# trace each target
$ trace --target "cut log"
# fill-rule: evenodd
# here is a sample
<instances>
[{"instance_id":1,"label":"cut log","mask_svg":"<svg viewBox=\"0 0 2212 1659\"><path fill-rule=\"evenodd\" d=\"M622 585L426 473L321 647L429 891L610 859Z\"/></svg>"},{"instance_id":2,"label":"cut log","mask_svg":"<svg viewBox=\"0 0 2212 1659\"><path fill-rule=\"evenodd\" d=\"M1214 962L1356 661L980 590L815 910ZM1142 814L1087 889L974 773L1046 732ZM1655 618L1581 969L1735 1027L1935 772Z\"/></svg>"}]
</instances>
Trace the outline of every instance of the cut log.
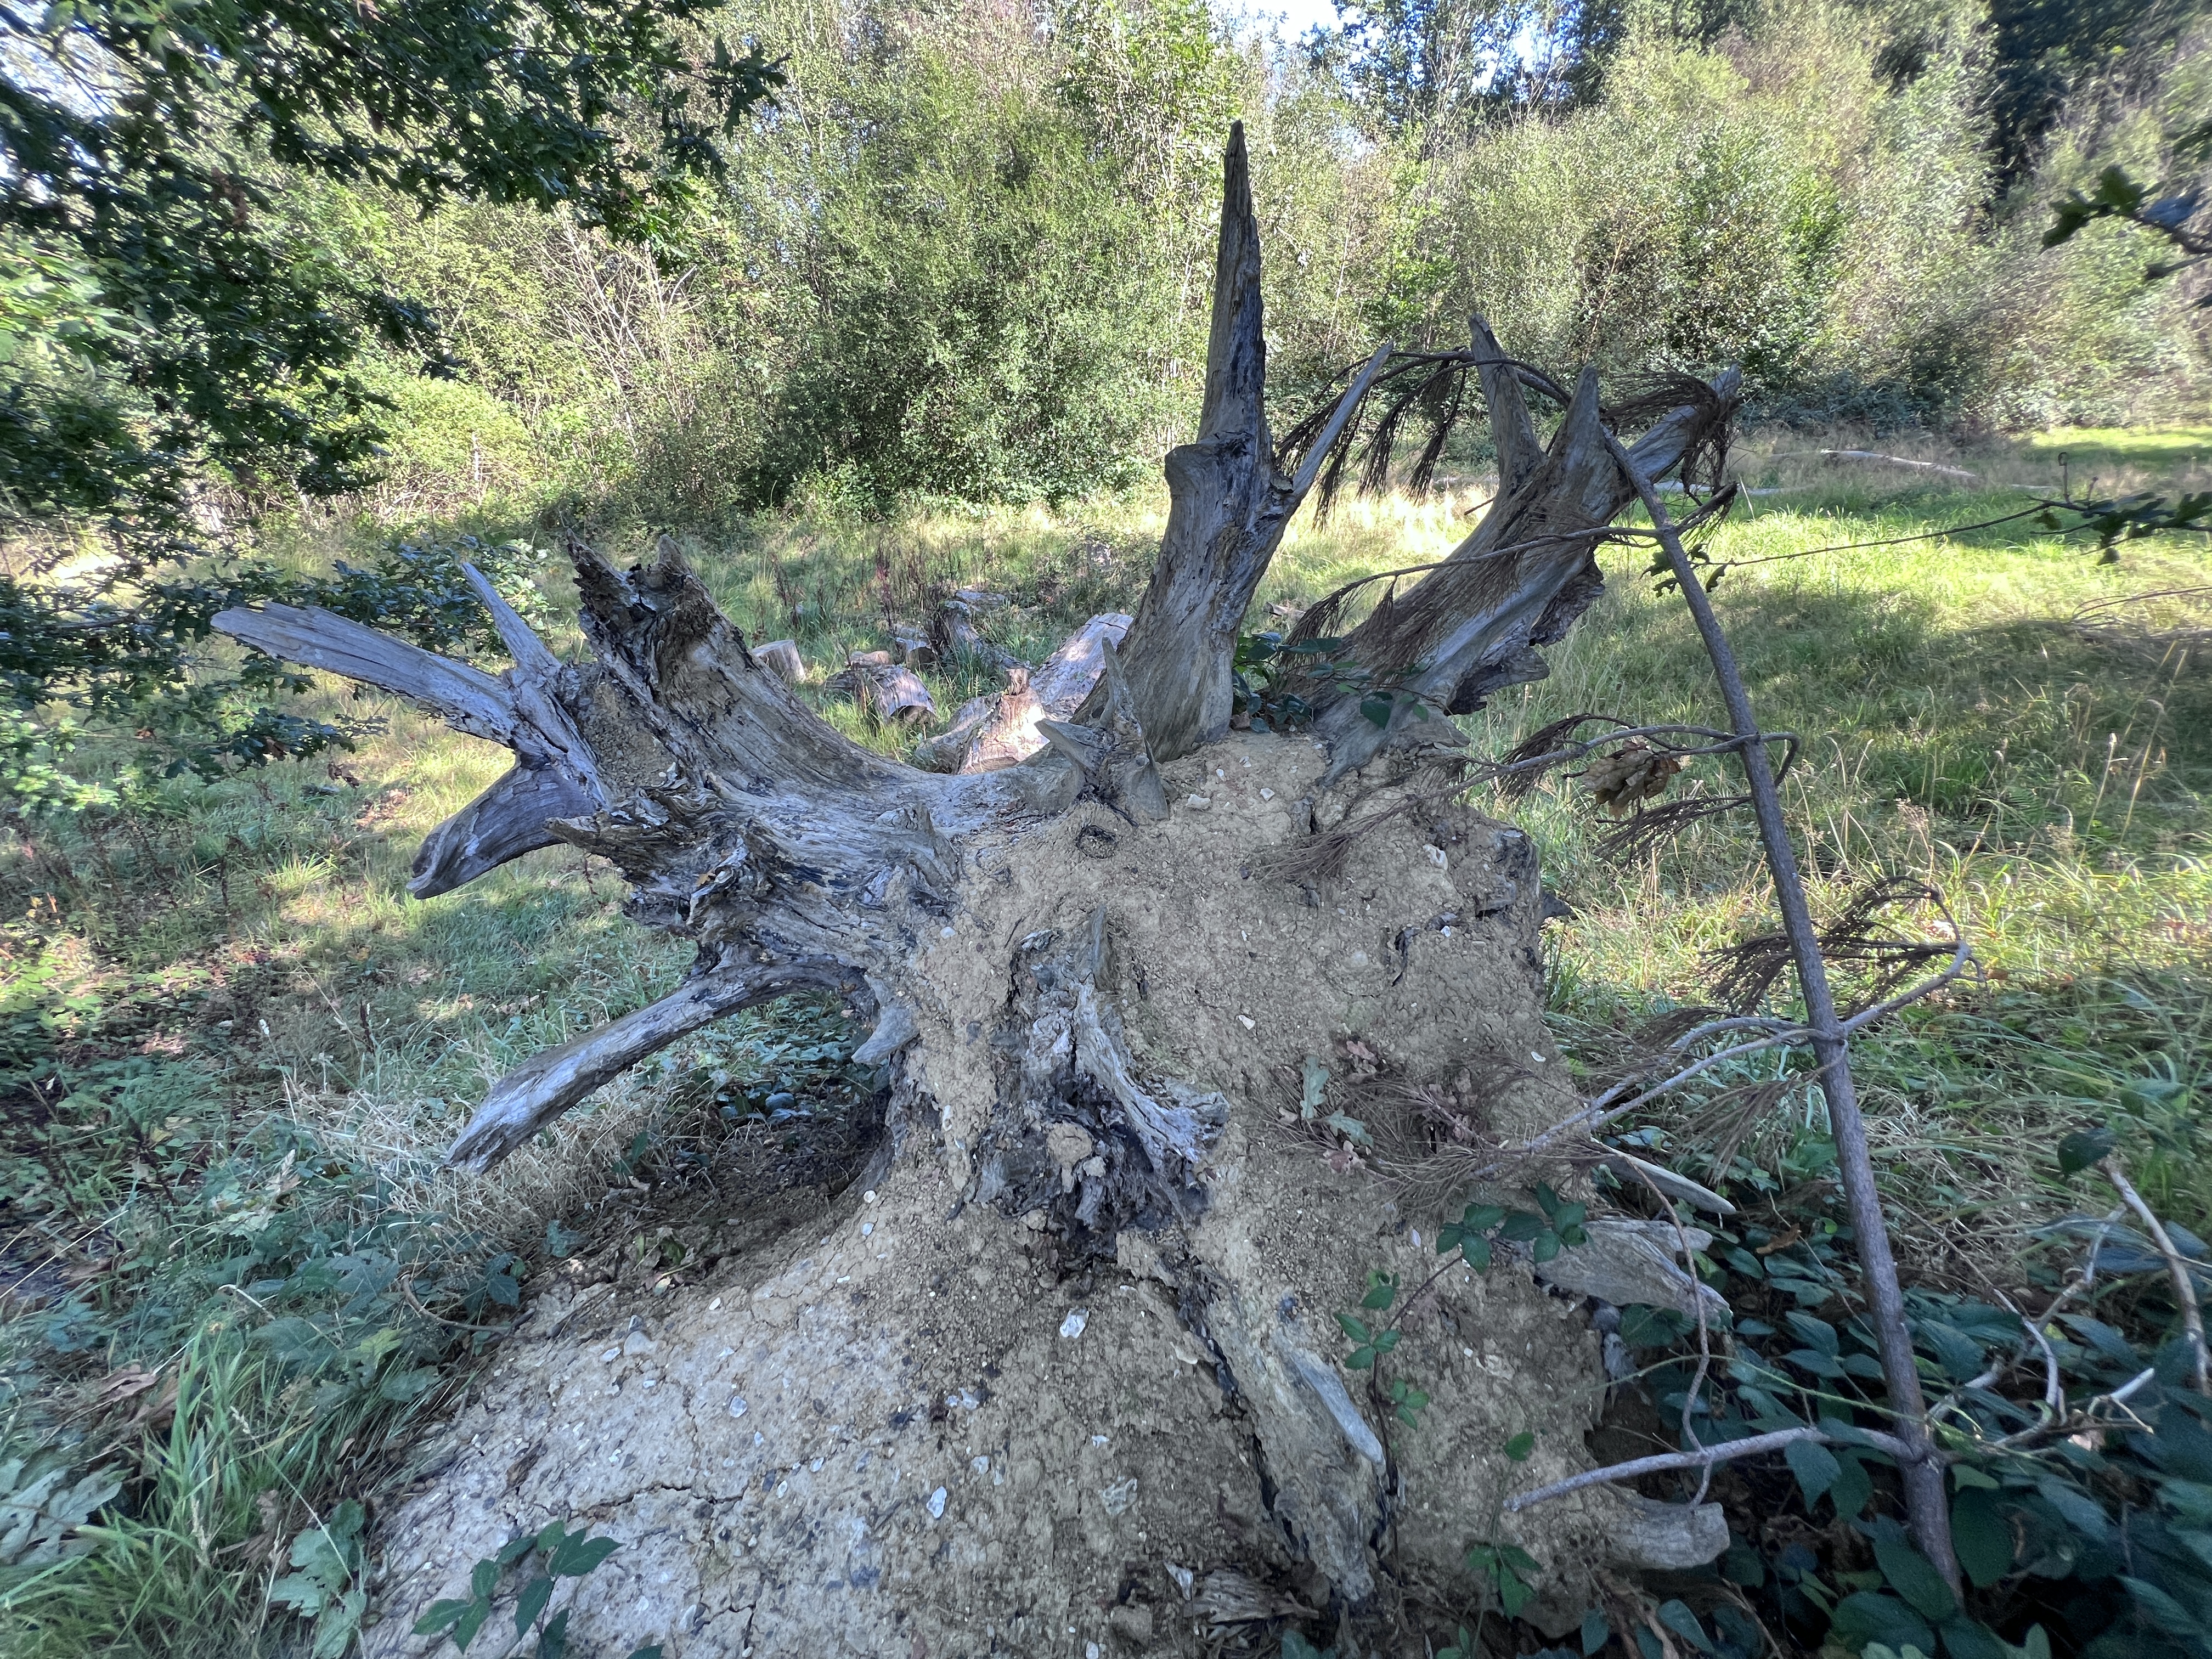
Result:
<instances>
[{"instance_id":1,"label":"cut log","mask_svg":"<svg viewBox=\"0 0 2212 1659\"><path fill-rule=\"evenodd\" d=\"M761 663L775 672L788 684L804 684L807 677L805 665L794 641L782 640L769 642L756 648L755 656Z\"/></svg>"},{"instance_id":2,"label":"cut log","mask_svg":"<svg viewBox=\"0 0 2212 1659\"><path fill-rule=\"evenodd\" d=\"M986 772L1016 765L1048 747L1048 738L1039 727L1044 720L1074 721L1102 675L1106 652L1118 645L1130 629L1131 617L1119 613L1106 613L1093 617L1060 644L1033 675L1021 669L1010 672L1010 684L987 720L975 732L961 761L952 769L970 773Z\"/></svg>"},{"instance_id":3,"label":"cut log","mask_svg":"<svg viewBox=\"0 0 2212 1659\"><path fill-rule=\"evenodd\" d=\"M939 659L938 651L924 633L918 629L900 629L892 630L895 646L894 659L901 665L908 668L926 669L936 666Z\"/></svg>"}]
</instances>

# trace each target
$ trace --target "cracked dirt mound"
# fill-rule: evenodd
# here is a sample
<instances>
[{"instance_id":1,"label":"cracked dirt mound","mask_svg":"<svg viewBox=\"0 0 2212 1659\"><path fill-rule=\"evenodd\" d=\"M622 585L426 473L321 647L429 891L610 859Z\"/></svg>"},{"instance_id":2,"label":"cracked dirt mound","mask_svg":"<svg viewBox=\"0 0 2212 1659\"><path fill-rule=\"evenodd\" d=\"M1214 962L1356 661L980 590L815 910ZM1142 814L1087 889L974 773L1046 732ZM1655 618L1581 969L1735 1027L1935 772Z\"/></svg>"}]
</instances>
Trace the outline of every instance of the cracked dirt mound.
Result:
<instances>
[{"instance_id":1,"label":"cracked dirt mound","mask_svg":"<svg viewBox=\"0 0 2212 1659\"><path fill-rule=\"evenodd\" d=\"M1098 807L1002 836L937 939L918 942L928 1002L896 1098L889 1167L813 1219L666 1296L542 1298L454 1416L431 1474L382 1516L373 1656L427 1652L411 1622L511 1536L580 1516L623 1547L573 1591L574 1650L618 1653L657 1640L672 1659L695 1655L1200 1654L1264 1614L1314 1614L1316 1632L1351 1611L1406 1601L1467 1608L1480 1598L1461 1557L1478 1537L1521 1542L1569 1600L1613 1551L1622 1499L1600 1490L1501 1519L1504 1492L1589 1467L1581 1438L1603 1403L1598 1338L1583 1313L1508 1262L1482 1278L1456 1267L1408 1311L1397 1366L1435 1397L1418 1429L1393 1431L1397 1487L1387 1488L1363 1376L1340 1370L1336 1313L1356 1306L1370 1268L1419 1279L1435 1267L1432 1217L1406 1213L1366 1171L1339 1170L1291 1127L1302 1059L1357 1039L1407 1081L1484 1077L1490 1129L1523 1135L1559 1116L1534 945L1540 897L1526 839L1462 807L1419 803L1355 842L1340 874L1305 886L1250 874L1255 853L1309 836L1320 753L1300 740L1236 738L1164 769L1174 815L1142 827ZM1043 981L1048 944L1088 926L1108 942L1100 969L1139 1072L1223 1096L1228 1119L1197 1169L1194 1200L1093 1237L1063 1208L1030 1207L1019 1172L979 1157L1008 1113L1039 1109L997 1032ZM1356 815L1406 800L1402 781L1372 791ZM1537 1449L1517 1464L1501 1448L1525 1430Z\"/></svg>"}]
</instances>

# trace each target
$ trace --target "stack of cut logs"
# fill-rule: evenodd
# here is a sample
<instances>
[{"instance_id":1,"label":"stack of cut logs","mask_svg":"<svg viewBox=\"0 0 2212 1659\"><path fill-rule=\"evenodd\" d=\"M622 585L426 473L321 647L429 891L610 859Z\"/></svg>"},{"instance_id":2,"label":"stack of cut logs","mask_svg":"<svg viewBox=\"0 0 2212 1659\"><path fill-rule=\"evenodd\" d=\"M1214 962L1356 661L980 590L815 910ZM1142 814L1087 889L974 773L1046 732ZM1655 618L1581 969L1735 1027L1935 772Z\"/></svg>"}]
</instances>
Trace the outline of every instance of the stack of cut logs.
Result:
<instances>
[{"instance_id":1,"label":"stack of cut logs","mask_svg":"<svg viewBox=\"0 0 2212 1659\"><path fill-rule=\"evenodd\" d=\"M966 701L945 732L918 744L917 763L926 769L946 773L988 771L1014 764L1046 744L1038 721L1072 720L1100 675L1105 646L1118 646L1130 627L1130 616L1115 612L1093 617L1035 670L985 637L981 619L1011 605L1006 595L963 588L942 601L927 630L894 623L890 647L849 653L845 667L825 680L826 688L854 696L880 721L915 730L933 722L939 714L928 689L915 672L962 659L998 668L1008 676L1006 690ZM796 642L782 639L754 647L754 657L790 684L804 683L808 674Z\"/></svg>"}]
</instances>

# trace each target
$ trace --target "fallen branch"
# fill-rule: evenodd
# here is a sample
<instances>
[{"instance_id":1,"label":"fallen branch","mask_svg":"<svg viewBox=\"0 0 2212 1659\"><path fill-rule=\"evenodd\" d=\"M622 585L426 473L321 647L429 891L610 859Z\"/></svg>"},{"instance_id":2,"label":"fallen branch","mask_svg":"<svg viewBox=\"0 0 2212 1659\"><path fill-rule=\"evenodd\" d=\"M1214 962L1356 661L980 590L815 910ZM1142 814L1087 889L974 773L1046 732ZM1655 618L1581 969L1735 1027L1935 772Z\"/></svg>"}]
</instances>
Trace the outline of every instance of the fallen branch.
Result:
<instances>
[{"instance_id":1,"label":"fallen branch","mask_svg":"<svg viewBox=\"0 0 2212 1659\"><path fill-rule=\"evenodd\" d=\"M1778 793L1763 744L1755 741L1761 731L1731 647L1662 501L1617 437L1608 433L1606 444L1642 501L1710 657L1735 733L1743 739L1741 758L1804 1001L1856 1237L1884 1376L1900 1431L1899 1460L1911 1534L1933 1566L1954 1589L1960 1583L1940 1459L1927 1434L1926 1411L1893 1255L1849 1063L1848 1040L1838 1017Z\"/></svg>"},{"instance_id":2,"label":"fallen branch","mask_svg":"<svg viewBox=\"0 0 2212 1659\"><path fill-rule=\"evenodd\" d=\"M1813 452L1831 461L1854 461L1887 465L1922 471L1970 482L1978 480L1978 475L1968 470L1936 463L1912 459L1877 452L1857 450L1823 450Z\"/></svg>"},{"instance_id":3,"label":"fallen branch","mask_svg":"<svg viewBox=\"0 0 2212 1659\"><path fill-rule=\"evenodd\" d=\"M1502 1505L1507 1512L1515 1512L1591 1486L1633 1480L1648 1474L1692 1468L1709 1469L1717 1464L1777 1451L1799 1442L1869 1446L1898 1460L1901 1467L1911 1454L1904 1439L1878 1431L1854 1430L1845 1437L1816 1427L1802 1426L1699 1448L1694 1451L1656 1455L1599 1468L1510 1498Z\"/></svg>"}]
</instances>

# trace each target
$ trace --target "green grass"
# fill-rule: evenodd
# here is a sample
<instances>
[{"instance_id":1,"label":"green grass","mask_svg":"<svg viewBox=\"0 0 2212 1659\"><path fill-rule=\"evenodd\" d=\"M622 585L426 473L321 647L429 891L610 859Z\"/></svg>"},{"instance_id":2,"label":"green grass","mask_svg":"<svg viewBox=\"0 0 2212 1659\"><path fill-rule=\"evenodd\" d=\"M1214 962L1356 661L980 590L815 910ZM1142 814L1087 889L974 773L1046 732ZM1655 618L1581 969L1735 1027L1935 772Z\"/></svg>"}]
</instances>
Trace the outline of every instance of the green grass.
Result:
<instances>
[{"instance_id":1,"label":"green grass","mask_svg":"<svg viewBox=\"0 0 2212 1659\"><path fill-rule=\"evenodd\" d=\"M127 1478L128 1515L73 1560L0 1569L0 1641L11 1654L252 1650L300 1628L265 1606L270 1553L343 1498L372 1494L405 1448L411 1424L500 1317L494 1279L524 1279L571 1248L548 1219L605 1244L611 1188L678 1176L677 1147L712 1150L718 1130L694 1071L769 1049L777 1016L753 1014L607 1090L487 1181L459 1181L436 1160L485 1084L519 1060L659 994L683 969L682 951L621 921L619 883L568 849L538 852L455 895L417 903L402 888L421 835L498 774L505 757L394 704L331 689L326 704L384 722L337 763L292 764L76 821L10 825L0 862L0 1067L10 1079L0 1156L11 1302L0 1329L9 1443ZM2051 1149L2069 1128L2110 1121L2154 1203L2200 1234L2212 1225L2198 1089L2212 1042L2212 698L2204 610L2187 597L2129 605L2129 596L2212 584L2212 559L2193 541L2134 543L2117 566L2022 522L1954 537L1747 562L2001 516L2050 476L2057 449L2129 487L2192 483L2212 428L2052 434L1950 455L1981 475L1965 489L1884 465L1822 462L1802 434L1746 447L1737 465L1759 489L1707 544L1731 569L1715 593L1764 720L1803 743L1784 793L1824 910L1876 872L1905 871L1942 889L1989 970L1863 1042L1858 1061L1909 1267L1931 1278L2008 1273L2033 1228L2095 1196L2058 1178ZM794 637L817 675L808 693L840 726L887 750L901 746L818 681L945 586L986 585L1017 600L993 625L1006 646L1033 660L1085 613L1134 605L1161 526L1161 501L1071 510L919 511L889 525L770 519L686 538L706 580L751 638ZM1512 812L1540 842L1547 882L1577 912L1547 932L1554 1019L1577 1065L1605 1066L1652 1011L1709 997L1709 952L1767 924L1771 899L1747 821L1711 819L1640 858L1610 860L1598 844L1609 824L1571 779L1553 776ZM1656 593L1637 550L1610 550L1607 594L1550 658L1553 673L1464 723L1478 751L1495 753L1565 713L1719 723L1717 696L1678 598ZM1441 556L1483 492L1343 503L1328 526L1297 523L1257 602L1303 605L1353 576ZM1744 1123L1744 1088L1773 1073L1771 1060L1670 1108L1649 1126L1692 1164L1724 1154L1778 1188L1819 1174L1819 1102L1802 1085ZM134 1365L180 1384L173 1426L101 1391ZM325 1282L335 1255L390 1262L388 1282ZM955 672L937 681L941 710L985 685ZM301 537L298 556L321 556L357 530ZM645 539L615 526L604 550L634 559ZM1676 790L1721 784L1710 763Z\"/></svg>"}]
</instances>

